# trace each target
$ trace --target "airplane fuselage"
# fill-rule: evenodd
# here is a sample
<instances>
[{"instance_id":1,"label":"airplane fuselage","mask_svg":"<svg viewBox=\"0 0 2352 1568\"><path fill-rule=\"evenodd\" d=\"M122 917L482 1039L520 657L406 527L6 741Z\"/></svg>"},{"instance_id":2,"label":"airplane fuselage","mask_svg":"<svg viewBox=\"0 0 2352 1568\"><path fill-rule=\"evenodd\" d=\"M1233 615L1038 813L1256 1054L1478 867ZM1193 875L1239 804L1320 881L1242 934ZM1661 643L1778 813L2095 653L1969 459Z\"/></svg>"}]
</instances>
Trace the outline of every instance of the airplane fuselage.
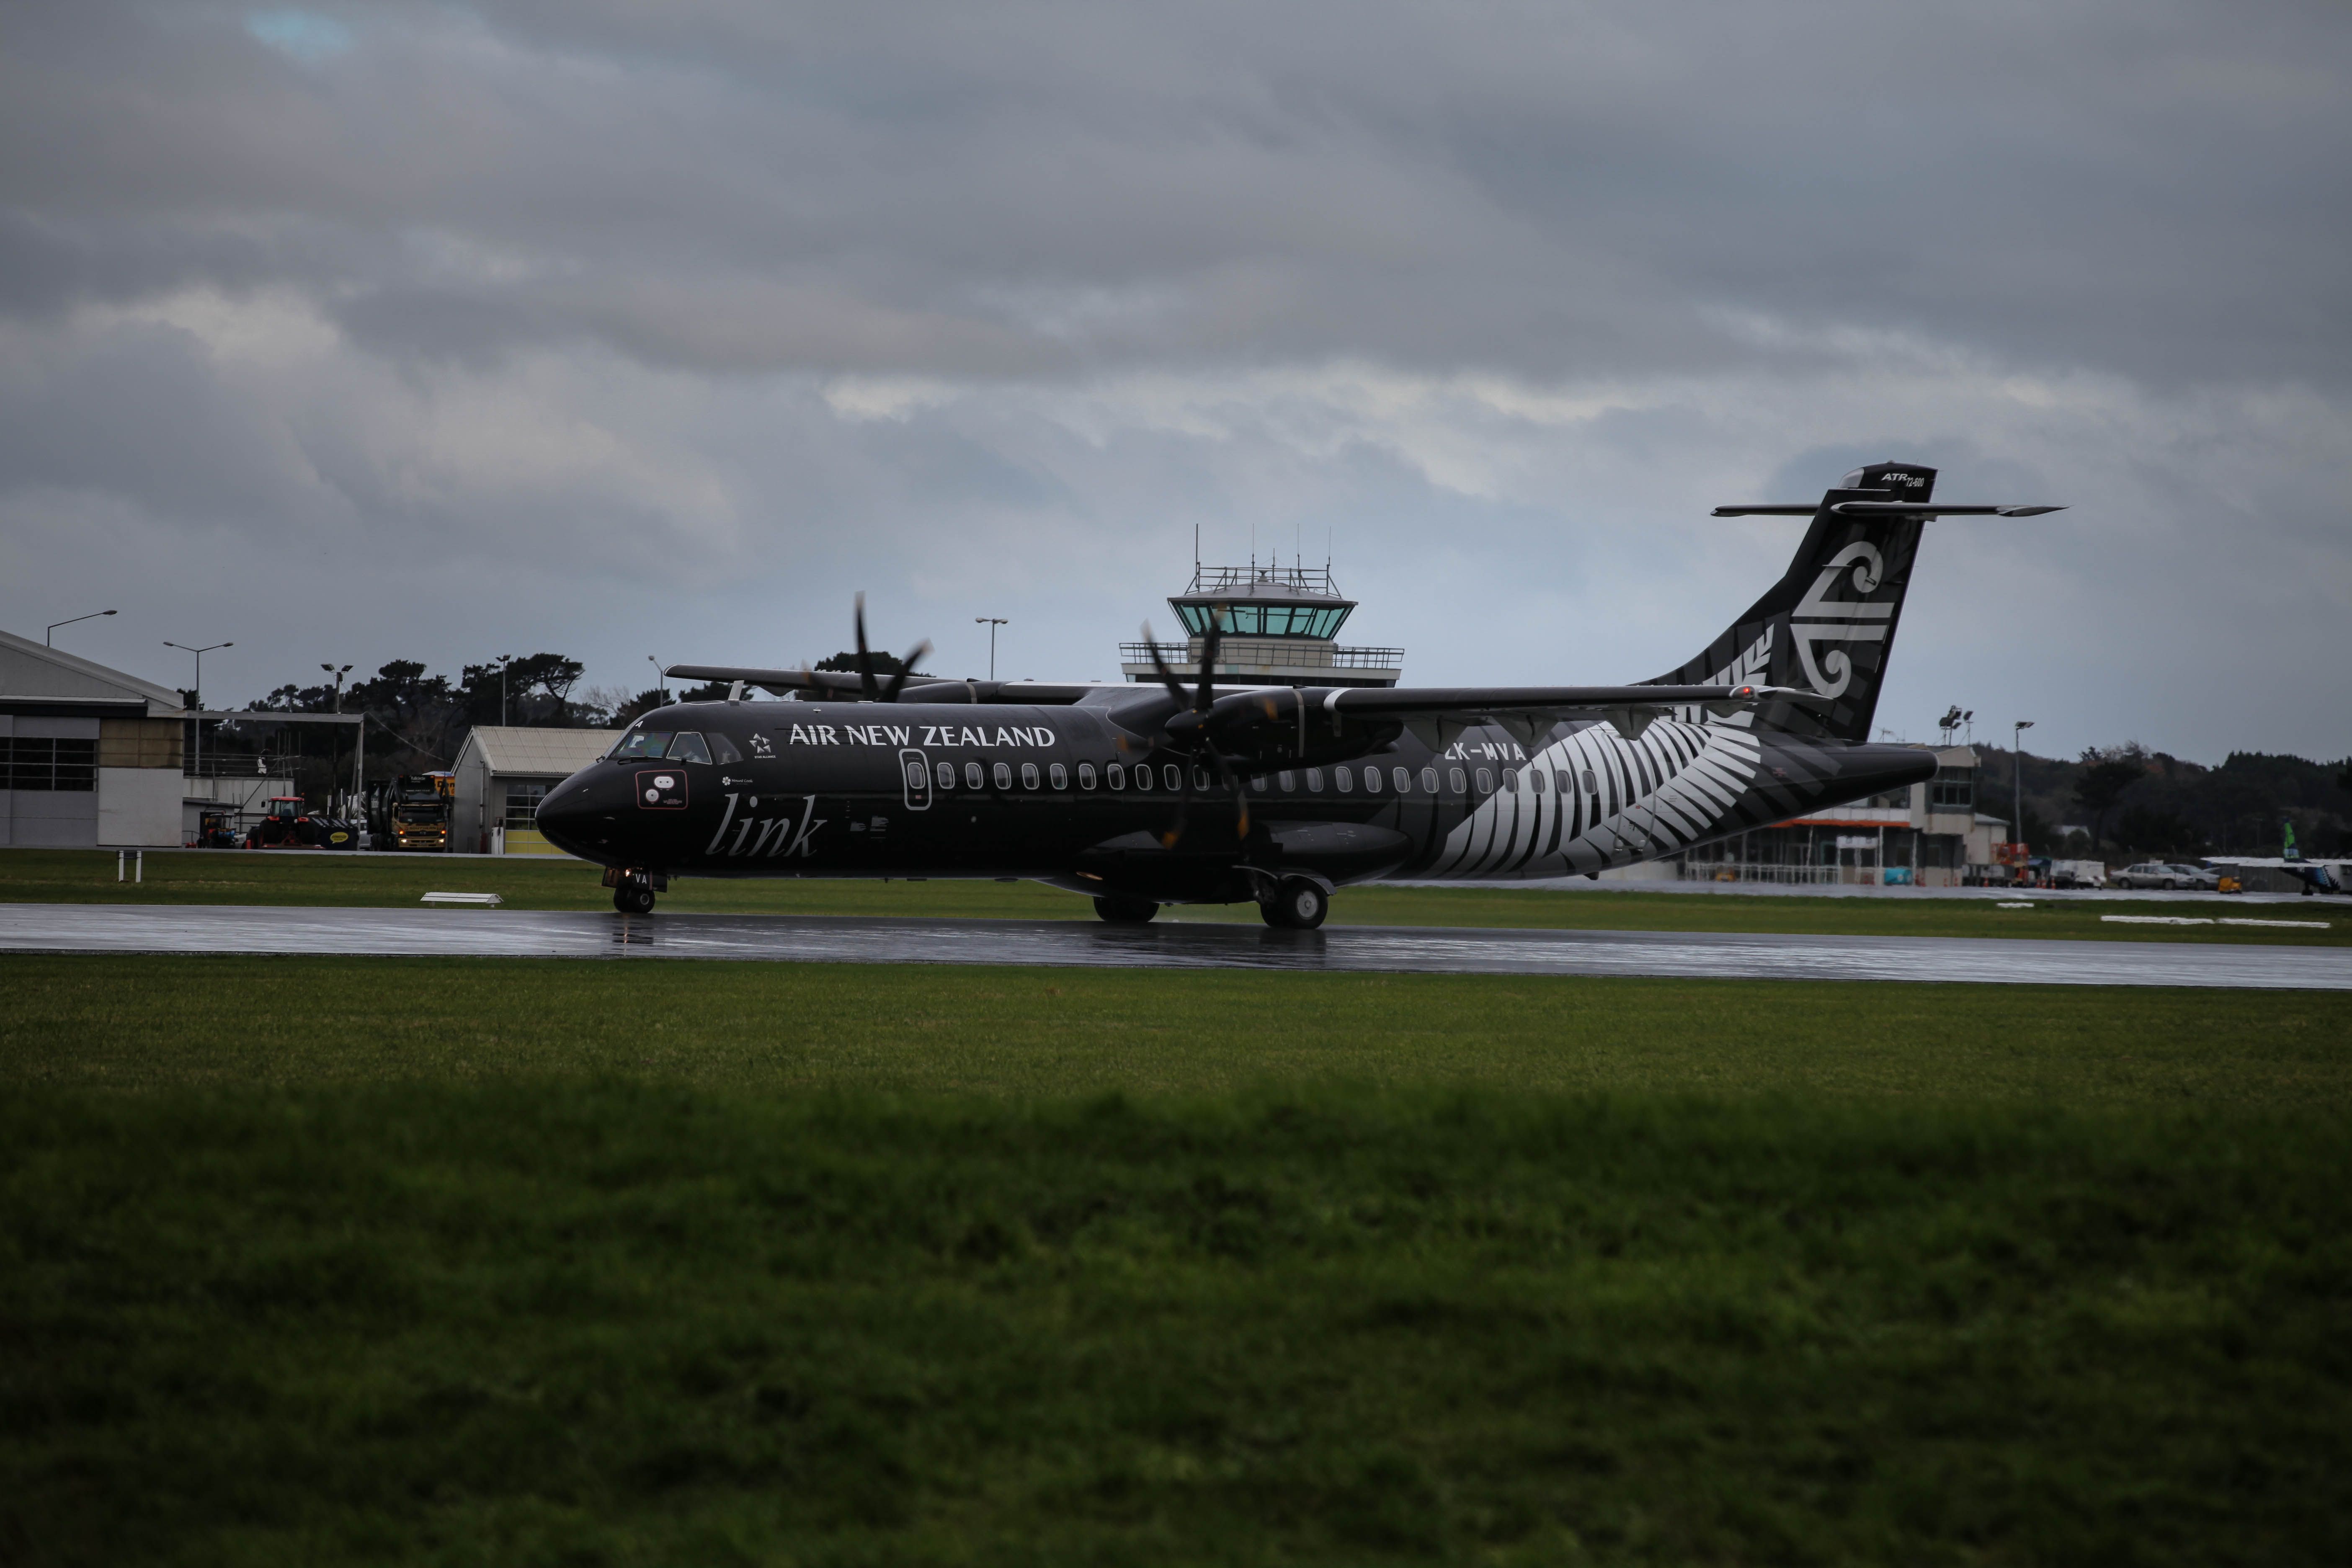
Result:
<instances>
[{"instance_id":1,"label":"airplane fuselage","mask_svg":"<svg viewBox=\"0 0 2352 1568\"><path fill-rule=\"evenodd\" d=\"M1560 877L1631 864L1929 777L1935 759L1918 748L1843 743L1771 733L1697 713L1658 720L1633 737L1602 721L1571 721L1513 733L1497 722L1447 726L1434 745L1402 724L1335 735L1316 729L1246 763L1247 837L1240 836L1237 805L1201 760L1151 736L1169 707L1114 689L1106 701L1062 705L721 701L673 705L641 719L609 755L558 786L540 810L540 826L560 847L592 861L659 877L1019 878L1162 901L1232 901L1257 896L1272 879L1303 874L1334 885L1389 878L1475 880Z\"/></svg>"}]
</instances>

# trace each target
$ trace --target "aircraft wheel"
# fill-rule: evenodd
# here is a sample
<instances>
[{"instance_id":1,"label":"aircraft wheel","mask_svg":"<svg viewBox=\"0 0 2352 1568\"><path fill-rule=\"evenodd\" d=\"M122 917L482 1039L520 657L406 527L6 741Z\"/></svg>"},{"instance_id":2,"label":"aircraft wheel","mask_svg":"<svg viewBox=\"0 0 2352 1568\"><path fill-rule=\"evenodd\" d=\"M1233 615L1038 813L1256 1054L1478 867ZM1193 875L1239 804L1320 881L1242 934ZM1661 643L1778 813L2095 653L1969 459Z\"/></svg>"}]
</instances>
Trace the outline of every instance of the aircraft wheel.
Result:
<instances>
[{"instance_id":1,"label":"aircraft wheel","mask_svg":"<svg viewBox=\"0 0 2352 1568\"><path fill-rule=\"evenodd\" d=\"M1328 898L1319 885L1303 877L1285 879L1272 898L1261 903L1262 916L1268 925L1283 929L1315 930L1324 923L1328 909Z\"/></svg>"},{"instance_id":2,"label":"aircraft wheel","mask_svg":"<svg viewBox=\"0 0 2352 1568\"><path fill-rule=\"evenodd\" d=\"M1152 900L1121 896L1098 896L1093 900L1099 919L1108 923L1123 925L1139 925L1148 923L1159 913L1160 905Z\"/></svg>"},{"instance_id":3,"label":"aircraft wheel","mask_svg":"<svg viewBox=\"0 0 2352 1568\"><path fill-rule=\"evenodd\" d=\"M652 913L656 904L656 896L651 887L641 881L631 880L624 882L614 889L614 905L620 913L643 915Z\"/></svg>"}]
</instances>

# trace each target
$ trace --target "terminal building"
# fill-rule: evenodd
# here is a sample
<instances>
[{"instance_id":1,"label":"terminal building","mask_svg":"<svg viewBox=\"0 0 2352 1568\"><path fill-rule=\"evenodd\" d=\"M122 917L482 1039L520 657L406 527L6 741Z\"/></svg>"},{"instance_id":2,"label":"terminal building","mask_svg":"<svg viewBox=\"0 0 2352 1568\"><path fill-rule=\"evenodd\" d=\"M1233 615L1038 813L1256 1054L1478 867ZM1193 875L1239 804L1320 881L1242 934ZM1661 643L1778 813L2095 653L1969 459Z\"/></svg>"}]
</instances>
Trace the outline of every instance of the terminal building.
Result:
<instances>
[{"instance_id":1,"label":"terminal building","mask_svg":"<svg viewBox=\"0 0 2352 1568\"><path fill-rule=\"evenodd\" d=\"M1698 847L1654 866L1628 868L1622 877L1706 880L1958 886L2013 879L2014 871L1995 864L1994 846L2007 838L2008 820L1977 811L1979 755L1968 745L1937 749L1938 771L1931 780L1848 805L1823 809L1722 842Z\"/></svg>"},{"instance_id":2,"label":"terminal building","mask_svg":"<svg viewBox=\"0 0 2352 1568\"><path fill-rule=\"evenodd\" d=\"M183 694L8 632L0 631L0 846L55 847L176 847L183 843Z\"/></svg>"}]
</instances>

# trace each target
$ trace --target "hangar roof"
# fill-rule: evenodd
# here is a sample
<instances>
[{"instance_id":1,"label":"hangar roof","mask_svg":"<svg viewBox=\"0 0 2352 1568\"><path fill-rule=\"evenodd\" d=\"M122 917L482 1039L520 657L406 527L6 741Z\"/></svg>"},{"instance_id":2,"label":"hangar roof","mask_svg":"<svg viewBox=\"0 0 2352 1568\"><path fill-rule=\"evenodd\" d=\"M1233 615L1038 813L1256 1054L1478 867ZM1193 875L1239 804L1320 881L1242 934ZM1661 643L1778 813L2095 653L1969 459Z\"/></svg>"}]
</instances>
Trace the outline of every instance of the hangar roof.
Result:
<instances>
[{"instance_id":1,"label":"hangar roof","mask_svg":"<svg viewBox=\"0 0 2352 1568\"><path fill-rule=\"evenodd\" d=\"M18 710L85 707L118 708L128 713L159 718L177 716L184 711L182 693L6 631L0 631L0 706Z\"/></svg>"},{"instance_id":2,"label":"hangar roof","mask_svg":"<svg viewBox=\"0 0 2352 1568\"><path fill-rule=\"evenodd\" d=\"M471 756L495 773L564 777L600 758L618 736L613 730L499 726L478 726L470 732L458 759L461 767Z\"/></svg>"}]
</instances>

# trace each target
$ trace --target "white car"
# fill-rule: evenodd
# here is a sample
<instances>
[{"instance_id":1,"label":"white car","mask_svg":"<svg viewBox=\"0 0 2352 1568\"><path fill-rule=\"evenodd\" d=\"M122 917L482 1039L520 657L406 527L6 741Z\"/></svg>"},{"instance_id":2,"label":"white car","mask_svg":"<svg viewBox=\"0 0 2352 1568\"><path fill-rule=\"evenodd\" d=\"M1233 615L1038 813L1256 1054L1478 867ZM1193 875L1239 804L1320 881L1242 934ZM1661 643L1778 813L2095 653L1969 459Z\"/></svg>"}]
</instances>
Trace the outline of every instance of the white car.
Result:
<instances>
[{"instance_id":1,"label":"white car","mask_svg":"<svg viewBox=\"0 0 2352 1568\"><path fill-rule=\"evenodd\" d=\"M2176 889L2180 889L2212 890L2218 889L2219 874L2209 868L2175 863L2149 861L2127 867L2113 875L2111 885L2124 888Z\"/></svg>"}]
</instances>

